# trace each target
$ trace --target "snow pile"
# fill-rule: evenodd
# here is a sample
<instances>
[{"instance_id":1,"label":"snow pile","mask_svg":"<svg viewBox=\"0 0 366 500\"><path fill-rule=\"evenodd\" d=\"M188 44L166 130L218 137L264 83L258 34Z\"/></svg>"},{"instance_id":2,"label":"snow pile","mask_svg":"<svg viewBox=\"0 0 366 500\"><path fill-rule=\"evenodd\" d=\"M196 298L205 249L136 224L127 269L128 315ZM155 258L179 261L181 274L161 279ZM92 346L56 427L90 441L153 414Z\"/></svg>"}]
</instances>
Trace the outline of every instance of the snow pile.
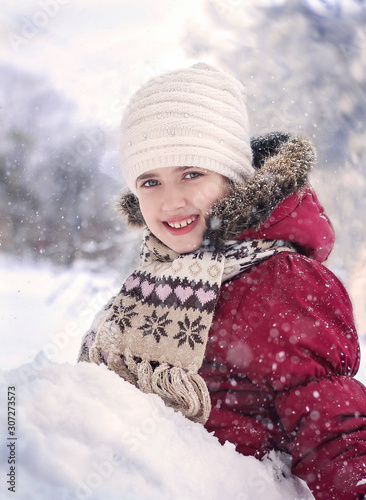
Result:
<instances>
[{"instance_id":1,"label":"snow pile","mask_svg":"<svg viewBox=\"0 0 366 500\"><path fill-rule=\"evenodd\" d=\"M6 372L1 372L1 393L5 395L7 386L15 386L17 395L16 452L16 498L31 500L77 500L81 499L96 500L250 500L254 499L289 500L313 498L304 483L291 475L285 462L279 455L273 454L263 462L238 454L230 443L223 446L199 424L193 423L164 405L158 396L144 394L104 367L85 363L77 365L49 363L40 353L33 362ZM5 422L5 415L1 415L1 422ZM6 498L13 498L8 490Z\"/></svg>"},{"instance_id":2,"label":"snow pile","mask_svg":"<svg viewBox=\"0 0 366 500\"><path fill-rule=\"evenodd\" d=\"M305 484L290 474L288 456L273 453L262 462L238 454L230 443L223 446L199 424L193 423L166 407L158 396L144 394L104 367L84 363L75 365L81 339L96 313L118 288L129 270L121 269L118 273L90 268L90 264L80 263L68 269L21 264L1 257L0 306L0 366L8 371L0 372L2 402L0 406L0 428L2 432L1 463L2 484L0 498L14 498L4 481L9 468L6 429L6 387L16 386L16 498L23 500L169 500L277 500L313 499ZM365 272L358 272L350 282L355 300L356 312L364 310ZM363 355L358 379L366 384L366 356ZM359 316L360 333L365 332L364 317ZM360 347L364 354L365 344L363 340Z\"/></svg>"}]
</instances>

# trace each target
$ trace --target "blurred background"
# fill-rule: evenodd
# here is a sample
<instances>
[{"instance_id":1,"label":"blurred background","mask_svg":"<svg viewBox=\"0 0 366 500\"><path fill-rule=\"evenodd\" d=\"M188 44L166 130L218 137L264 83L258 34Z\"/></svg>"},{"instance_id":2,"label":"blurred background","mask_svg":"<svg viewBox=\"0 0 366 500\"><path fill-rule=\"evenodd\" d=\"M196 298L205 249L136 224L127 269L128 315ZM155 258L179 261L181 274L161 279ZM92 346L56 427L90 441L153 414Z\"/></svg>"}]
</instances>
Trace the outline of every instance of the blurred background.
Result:
<instances>
[{"instance_id":1,"label":"blurred background","mask_svg":"<svg viewBox=\"0 0 366 500\"><path fill-rule=\"evenodd\" d=\"M362 0L158 0L72 0L2 1L0 33L0 268L1 338L7 346L0 358L5 368L30 360L41 350L47 359L59 361L74 361L83 332L97 310L136 264L139 250L139 234L126 230L114 207L123 185L118 158L118 133L122 110L134 90L151 77L167 70L203 60L236 74L247 87L247 102L253 136L279 130L303 134L311 138L318 151L318 165L312 176L312 183L335 227L337 239L335 248L327 264L349 288L354 304L361 336L365 333L366 258L365 247L366 145L366 2Z\"/></svg>"}]
</instances>

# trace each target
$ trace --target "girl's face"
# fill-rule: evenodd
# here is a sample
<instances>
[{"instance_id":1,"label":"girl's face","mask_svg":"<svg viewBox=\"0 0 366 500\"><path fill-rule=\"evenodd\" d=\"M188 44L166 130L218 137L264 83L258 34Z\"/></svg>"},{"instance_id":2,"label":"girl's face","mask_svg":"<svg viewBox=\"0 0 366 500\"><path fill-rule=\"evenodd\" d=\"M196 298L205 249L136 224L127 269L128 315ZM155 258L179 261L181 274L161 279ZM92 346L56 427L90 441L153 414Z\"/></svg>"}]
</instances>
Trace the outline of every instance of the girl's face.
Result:
<instances>
[{"instance_id":1,"label":"girl's face","mask_svg":"<svg viewBox=\"0 0 366 500\"><path fill-rule=\"evenodd\" d=\"M137 180L137 191L141 212L150 231L168 247L181 254L193 251L200 247L203 242L203 235L206 229L205 217L214 203L225 194L228 184L227 179L221 175L211 171L193 167L165 167L152 170L140 176Z\"/></svg>"}]
</instances>

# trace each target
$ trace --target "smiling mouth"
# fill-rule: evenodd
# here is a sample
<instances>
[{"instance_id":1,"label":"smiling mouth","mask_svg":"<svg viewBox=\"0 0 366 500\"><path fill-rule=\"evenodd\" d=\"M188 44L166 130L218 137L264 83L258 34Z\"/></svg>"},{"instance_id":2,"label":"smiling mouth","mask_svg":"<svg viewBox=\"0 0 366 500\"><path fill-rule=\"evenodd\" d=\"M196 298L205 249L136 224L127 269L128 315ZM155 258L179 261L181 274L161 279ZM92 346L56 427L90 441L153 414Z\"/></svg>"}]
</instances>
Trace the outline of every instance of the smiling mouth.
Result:
<instances>
[{"instance_id":1,"label":"smiling mouth","mask_svg":"<svg viewBox=\"0 0 366 500\"><path fill-rule=\"evenodd\" d=\"M174 223L168 222L166 222L167 225L172 228L177 229L183 228L188 226L194 222L198 217L199 216L194 216L184 221Z\"/></svg>"}]
</instances>

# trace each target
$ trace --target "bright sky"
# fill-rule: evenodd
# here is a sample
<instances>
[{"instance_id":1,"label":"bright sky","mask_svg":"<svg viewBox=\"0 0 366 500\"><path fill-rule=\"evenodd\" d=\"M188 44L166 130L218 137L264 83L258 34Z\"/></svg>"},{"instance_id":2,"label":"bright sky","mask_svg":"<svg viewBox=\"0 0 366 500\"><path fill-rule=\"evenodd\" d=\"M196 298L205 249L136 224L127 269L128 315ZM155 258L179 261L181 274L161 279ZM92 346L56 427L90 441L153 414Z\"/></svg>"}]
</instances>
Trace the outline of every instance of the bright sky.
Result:
<instances>
[{"instance_id":1,"label":"bright sky","mask_svg":"<svg viewBox=\"0 0 366 500\"><path fill-rule=\"evenodd\" d=\"M91 114L101 122L111 125L119 122L122 108L133 90L149 77L166 70L193 62L185 57L181 41L188 23L205 23L204 0L38 0L6 0L1 4L0 25L0 56L2 61L6 61L49 77L55 86L77 101L85 115ZM234 0L221 0L225 3Z\"/></svg>"}]
</instances>

